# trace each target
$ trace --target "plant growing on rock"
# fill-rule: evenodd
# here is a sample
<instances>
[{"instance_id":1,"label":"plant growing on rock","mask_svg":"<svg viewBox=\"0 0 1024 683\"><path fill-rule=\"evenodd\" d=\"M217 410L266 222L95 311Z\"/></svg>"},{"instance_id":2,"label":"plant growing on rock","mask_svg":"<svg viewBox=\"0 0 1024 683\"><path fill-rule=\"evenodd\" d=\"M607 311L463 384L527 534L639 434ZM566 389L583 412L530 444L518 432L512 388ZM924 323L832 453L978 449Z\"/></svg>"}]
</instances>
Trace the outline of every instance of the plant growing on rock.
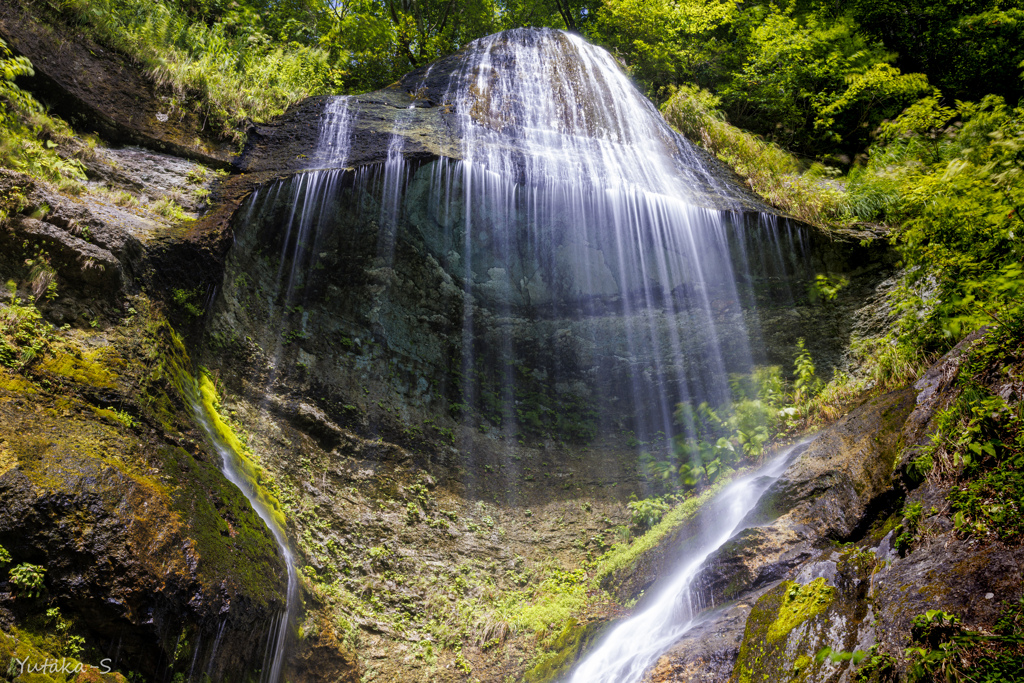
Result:
<instances>
[{"instance_id":1,"label":"plant growing on rock","mask_svg":"<svg viewBox=\"0 0 1024 683\"><path fill-rule=\"evenodd\" d=\"M43 320L42 315L32 303L22 303L17 294L17 284L10 280L7 284L9 298L6 303L0 303L0 365L14 369L24 368L49 348L56 336L53 326Z\"/></svg>"},{"instance_id":2,"label":"plant growing on rock","mask_svg":"<svg viewBox=\"0 0 1024 683\"><path fill-rule=\"evenodd\" d=\"M54 626L58 641L58 650L60 654L74 658L78 658L85 649L85 639L81 636L72 633L73 621L64 618L59 608L53 607L46 611L47 620Z\"/></svg>"},{"instance_id":3,"label":"plant growing on rock","mask_svg":"<svg viewBox=\"0 0 1024 683\"><path fill-rule=\"evenodd\" d=\"M0 166L17 170L58 184L59 188L77 195L82 189L80 182L86 179L82 163L76 159L64 158L57 153L58 141L72 137L71 131L63 121L50 117L32 95L15 84L15 78L35 75L30 60L21 56L13 56L6 43L0 39Z\"/></svg>"},{"instance_id":4,"label":"plant growing on rock","mask_svg":"<svg viewBox=\"0 0 1024 683\"><path fill-rule=\"evenodd\" d=\"M641 532L648 530L660 521L664 515L671 507L669 503L663 498L647 498L640 500L631 500L627 505L631 515L631 523L634 528Z\"/></svg>"},{"instance_id":5,"label":"plant growing on rock","mask_svg":"<svg viewBox=\"0 0 1024 683\"><path fill-rule=\"evenodd\" d=\"M1024 599L1007 604L996 625L995 634L966 628L959 616L940 610L930 610L913 619L911 633L913 644L904 653L911 663L907 679L910 683L924 683L928 681L969 681L979 683L1011 683L1023 680L1024 664Z\"/></svg>"},{"instance_id":6,"label":"plant growing on rock","mask_svg":"<svg viewBox=\"0 0 1024 683\"><path fill-rule=\"evenodd\" d=\"M9 573L9 580L16 588L18 595L22 597L40 597L43 587L43 582L46 569L38 565L27 563L22 563L11 569Z\"/></svg>"}]
</instances>

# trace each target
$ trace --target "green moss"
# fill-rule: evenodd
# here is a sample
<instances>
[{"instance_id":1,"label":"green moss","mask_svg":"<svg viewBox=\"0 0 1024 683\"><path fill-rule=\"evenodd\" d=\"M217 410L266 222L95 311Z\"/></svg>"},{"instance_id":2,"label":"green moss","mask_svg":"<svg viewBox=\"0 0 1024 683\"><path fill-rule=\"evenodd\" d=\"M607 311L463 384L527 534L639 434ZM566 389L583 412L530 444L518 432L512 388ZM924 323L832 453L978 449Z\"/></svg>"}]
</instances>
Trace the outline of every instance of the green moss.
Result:
<instances>
[{"instance_id":1,"label":"green moss","mask_svg":"<svg viewBox=\"0 0 1024 683\"><path fill-rule=\"evenodd\" d=\"M642 556L656 547L670 533L694 517L701 507L710 501L729 481L729 477L724 477L698 495L679 503L663 516L661 520L643 535L628 544L617 544L600 559L594 578L595 584L600 584L610 577L614 577L635 566Z\"/></svg>"},{"instance_id":2,"label":"green moss","mask_svg":"<svg viewBox=\"0 0 1024 683\"><path fill-rule=\"evenodd\" d=\"M260 519L238 489L224 478L220 471L210 463L198 461L184 449L164 445L159 451L165 474L183 483L172 492L173 507L183 516L200 558L199 572L205 581L220 582L226 578L237 580L242 591L254 601L265 605L277 601L281 593L284 568L277 556L277 546Z\"/></svg>"},{"instance_id":3,"label":"green moss","mask_svg":"<svg viewBox=\"0 0 1024 683\"><path fill-rule=\"evenodd\" d=\"M78 355L67 353L62 353L50 358L44 359L40 364L40 370L47 374L68 380L77 384L92 388L103 389L116 389L118 376L110 368L122 365L123 361L107 350L101 349L93 351L86 351Z\"/></svg>"},{"instance_id":4,"label":"green moss","mask_svg":"<svg viewBox=\"0 0 1024 683\"><path fill-rule=\"evenodd\" d=\"M517 624L530 630L539 633L546 631L553 624L560 625L572 622L571 616L582 611L589 602L588 590L586 584L580 584L560 590L544 591L533 600L524 605L518 612L515 620Z\"/></svg>"},{"instance_id":5,"label":"green moss","mask_svg":"<svg viewBox=\"0 0 1024 683\"><path fill-rule=\"evenodd\" d=\"M39 393L33 384L22 376L17 374L11 374L7 372L0 372L0 390L15 394L31 395Z\"/></svg>"},{"instance_id":6,"label":"green moss","mask_svg":"<svg viewBox=\"0 0 1024 683\"><path fill-rule=\"evenodd\" d=\"M252 454L237 436L232 428L222 417L219 412L220 400L210 375L204 370L200 375L198 388L202 405L208 416L216 438L228 447L237 460L233 464L253 486L254 492L272 516L275 524L282 530L287 527L281 504L274 495L267 490L268 485L272 484L266 472L252 460Z\"/></svg>"},{"instance_id":7,"label":"green moss","mask_svg":"<svg viewBox=\"0 0 1024 683\"><path fill-rule=\"evenodd\" d=\"M769 627L767 634L769 639L776 640L785 636L797 626L810 618L823 612L835 597L835 589L828 585L823 578L819 578L804 586L795 583L787 582L789 585L779 609L777 618Z\"/></svg>"},{"instance_id":8,"label":"green moss","mask_svg":"<svg viewBox=\"0 0 1024 683\"><path fill-rule=\"evenodd\" d=\"M61 657L53 654L45 648L44 639L35 636L21 629L11 628L9 633L0 630L0 672L5 673L12 672L16 674L21 671L19 663L12 660L26 661L26 670L29 662L35 664L50 660L60 661ZM74 679L74 674L68 675L61 673L50 674L42 673L29 673L25 672L16 679L28 683L65 683Z\"/></svg>"},{"instance_id":9,"label":"green moss","mask_svg":"<svg viewBox=\"0 0 1024 683\"><path fill-rule=\"evenodd\" d=\"M540 656L534 666L526 671L523 676L524 683L546 683L557 679L564 674L579 658L581 651L603 631L607 623L598 623L580 624L576 619L571 619L566 622L562 631L550 644L546 653Z\"/></svg>"},{"instance_id":10,"label":"green moss","mask_svg":"<svg viewBox=\"0 0 1024 683\"><path fill-rule=\"evenodd\" d=\"M822 577L806 585L786 581L762 596L753 607L747 621L743 640L732 680L738 683L760 683L765 680L804 680L813 673L813 663L807 652L802 652L792 663L787 658L793 656L789 635L800 625L825 612L834 600L836 592Z\"/></svg>"}]
</instances>

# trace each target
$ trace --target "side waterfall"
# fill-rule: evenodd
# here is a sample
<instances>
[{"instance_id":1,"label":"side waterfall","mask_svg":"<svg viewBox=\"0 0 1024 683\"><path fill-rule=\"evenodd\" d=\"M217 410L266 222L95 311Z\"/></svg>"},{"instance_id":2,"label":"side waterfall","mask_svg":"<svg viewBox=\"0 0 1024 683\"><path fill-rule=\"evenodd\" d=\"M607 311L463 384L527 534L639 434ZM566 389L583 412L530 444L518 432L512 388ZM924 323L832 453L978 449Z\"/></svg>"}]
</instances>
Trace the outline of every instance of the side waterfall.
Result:
<instances>
[{"instance_id":1,"label":"side waterfall","mask_svg":"<svg viewBox=\"0 0 1024 683\"><path fill-rule=\"evenodd\" d=\"M290 622L296 617L299 603L298 580L294 557L287 536L283 515L259 491L251 465L224 436L225 427L213 407L212 397L203 394L211 388L192 382L186 388L196 421L221 459L221 468L226 478L243 493L275 539L287 569L286 607L269 630L261 670L260 683L277 683L281 680ZM301 174L298 191L300 201L293 201L285 242L291 239L301 242L309 237L311 226L317 219L317 208L305 205L302 200L308 199L314 202L331 196L341 175L337 169ZM318 151L343 164L349 143L348 128L350 117L345 97L329 102L321 127ZM293 260L286 274L283 259L276 281L284 283L285 290L279 294L287 301L293 298L292 288L296 280L296 270L310 265ZM258 190L249 204L251 208L258 197ZM216 645L210 659L216 655Z\"/></svg>"},{"instance_id":2,"label":"side waterfall","mask_svg":"<svg viewBox=\"0 0 1024 683\"><path fill-rule=\"evenodd\" d=\"M249 501L257 515L263 520L279 548L287 571L287 591L285 608L270 629L261 669L260 683L278 683L281 679L289 626L298 605L298 579L293 555L287 537L280 511L274 510L268 501L260 494L251 465L224 436L226 428L212 406L212 396L203 394L212 388L193 383L187 390L196 421L221 459L221 469L227 479L238 488ZM217 654L215 645L211 660Z\"/></svg>"},{"instance_id":3,"label":"side waterfall","mask_svg":"<svg viewBox=\"0 0 1024 683\"><path fill-rule=\"evenodd\" d=\"M782 474L792 459L806 444L801 444L787 449L757 471L732 483L712 500L700 513L699 522L702 526L697 539L690 547L685 561L651 601L650 606L615 627L575 669L570 681L574 683L636 683L659 656L676 642L691 628L700 612L711 606L704 603L700 588L696 581L707 558L741 530L742 521L754 508L767 488Z\"/></svg>"}]
</instances>

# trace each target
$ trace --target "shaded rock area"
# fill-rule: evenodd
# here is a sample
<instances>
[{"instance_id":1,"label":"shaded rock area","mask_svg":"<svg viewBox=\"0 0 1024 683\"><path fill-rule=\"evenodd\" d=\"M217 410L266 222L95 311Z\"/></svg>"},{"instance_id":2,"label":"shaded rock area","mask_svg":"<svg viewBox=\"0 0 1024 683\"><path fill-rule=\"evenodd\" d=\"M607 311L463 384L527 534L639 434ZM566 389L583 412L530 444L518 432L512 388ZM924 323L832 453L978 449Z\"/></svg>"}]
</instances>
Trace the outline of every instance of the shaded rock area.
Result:
<instances>
[{"instance_id":1,"label":"shaded rock area","mask_svg":"<svg viewBox=\"0 0 1024 683\"><path fill-rule=\"evenodd\" d=\"M450 429L459 422L451 407L470 403L480 428L515 437L517 428L574 441L641 428L633 395L662 396L670 406L711 370L708 364L719 356L726 372L749 372L751 363L790 366L803 337L824 376L842 367L859 305L892 269L887 249L876 241L866 246L825 236L815 229L747 220L725 224L731 251L721 269L740 273L739 299L730 285L715 280L701 289L681 284L668 292L657 286L647 307L630 309L631 292L608 271L612 245L584 245L570 232L551 237L549 264L521 245L501 246L502 235L475 218L477 237L467 255L460 227L442 223L430 207L430 196L450 191L449 216L462 215L458 188L432 188L440 161L411 167L396 210L382 204L380 175L337 171L299 176L261 186L233 218L234 241L208 322L206 347L232 362L252 357L254 341L259 357L249 369L233 365L237 374L263 374L272 365L272 378L298 391L308 383L321 410L339 424L351 420L354 411L386 424L398 416L395 432L428 418ZM818 273L843 274L848 283L834 301L813 300L808 292ZM597 294L581 291L589 274L609 272ZM327 198L309 219L296 220L296 207L319 201ZM399 216L396 227L383 225L382 214L393 209ZM499 370L508 362L517 367L512 381ZM636 341L637 329L654 339ZM702 314L708 300L710 320Z\"/></svg>"},{"instance_id":2,"label":"shaded rock area","mask_svg":"<svg viewBox=\"0 0 1024 683\"><path fill-rule=\"evenodd\" d=\"M186 671L197 664L219 680L244 680L258 665L272 620L283 607L284 568L272 538L237 488L228 483L191 422L187 406L175 387L189 361L167 325L152 318L143 299L130 301L142 310L118 319L111 312L99 314L96 326L66 332L49 342L34 361L0 373L0 544L11 553L12 565L31 562L46 571L41 596L24 596L8 579L0 588L0 623L42 634L49 628L40 616L49 605L74 619L75 632L85 639L87 662L109 658L115 667L155 677L163 671Z\"/></svg>"},{"instance_id":3,"label":"shaded rock area","mask_svg":"<svg viewBox=\"0 0 1024 683\"><path fill-rule=\"evenodd\" d=\"M285 567L273 539L240 491L222 476L218 457L194 425L183 387L194 368L159 304L143 294L161 249L176 252L190 221L202 212L219 176L193 160L132 147L112 149L78 138L60 141L61 152L82 162L89 180L70 194L23 174L0 169L0 192L5 218L0 226L0 276L6 337L0 349L0 523L0 544L11 554L11 567L33 563L45 572L39 594L25 594L4 570L0 591L0 653L5 673L11 657L53 658L76 653L66 644L72 635L84 644L76 657L88 665L106 659L112 667L152 681L187 675L222 680L249 680L259 675L270 630L284 606ZM43 27L4 2L0 32L17 48L52 52L50 61L31 53L40 77L27 85L63 99L63 104L86 115L72 123L96 131L89 102L101 107L154 104L152 85L123 59L73 37L63 44L60 30ZM118 142L134 141L223 165L223 161L185 148L113 109L103 133ZM126 680L94 671L89 679ZM132 88L139 84L150 88L150 100ZM196 132L172 125L166 131L186 135Z\"/></svg>"},{"instance_id":4,"label":"shaded rock area","mask_svg":"<svg viewBox=\"0 0 1024 683\"><path fill-rule=\"evenodd\" d=\"M0 231L4 246L3 253L5 269L10 272L22 265L20 261L32 258L40 248L52 258L52 264L62 279L88 293L117 297L131 282L133 273L138 272L143 257L139 240L123 230L112 227L83 204L49 191L25 175L0 169L0 190L17 211Z\"/></svg>"},{"instance_id":5,"label":"shaded rock area","mask_svg":"<svg viewBox=\"0 0 1024 683\"><path fill-rule=\"evenodd\" d=\"M25 85L59 115L79 130L95 132L110 144L136 144L222 168L230 167L234 148L229 143L214 136L194 112L173 106L170 90L160 88L125 56L99 45L82 34L80 30L63 25L52 17L45 23L30 14L30 10L50 12L50 7L26 7L12 0L3 0L0 4L0 35L12 50L30 59L36 75Z\"/></svg>"}]
</instances>

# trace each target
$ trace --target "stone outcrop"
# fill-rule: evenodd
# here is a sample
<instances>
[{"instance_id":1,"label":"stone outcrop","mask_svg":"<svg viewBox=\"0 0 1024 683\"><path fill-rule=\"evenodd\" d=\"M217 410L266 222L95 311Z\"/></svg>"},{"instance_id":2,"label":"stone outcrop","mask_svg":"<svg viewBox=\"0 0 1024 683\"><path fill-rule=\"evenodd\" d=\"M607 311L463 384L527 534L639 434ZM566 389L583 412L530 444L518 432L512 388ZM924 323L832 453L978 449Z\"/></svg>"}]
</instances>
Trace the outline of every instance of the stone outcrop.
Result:
<instances>
[{"instance_id":1,"label":"stone outcrop","mask_svg":"<svg viewBox=\"0 0 1024 683\"><path fill-rule=\"evenodd\" d=\"M43 23L18 2L3 0L0 4L0 35L12 50L30 59L36 74L26 85L57 114L69 121L75 121L82 129L95 132L111 144L140 145L218 167L230 167L235 149L231 144L212 135L200 116L186 108L175 108L171 91L157 85L127 57L86 37L81 31L61 24L60 20ZM45 7L35 9L45 12L55 11Z\"/></svg>"}]
</instances>

